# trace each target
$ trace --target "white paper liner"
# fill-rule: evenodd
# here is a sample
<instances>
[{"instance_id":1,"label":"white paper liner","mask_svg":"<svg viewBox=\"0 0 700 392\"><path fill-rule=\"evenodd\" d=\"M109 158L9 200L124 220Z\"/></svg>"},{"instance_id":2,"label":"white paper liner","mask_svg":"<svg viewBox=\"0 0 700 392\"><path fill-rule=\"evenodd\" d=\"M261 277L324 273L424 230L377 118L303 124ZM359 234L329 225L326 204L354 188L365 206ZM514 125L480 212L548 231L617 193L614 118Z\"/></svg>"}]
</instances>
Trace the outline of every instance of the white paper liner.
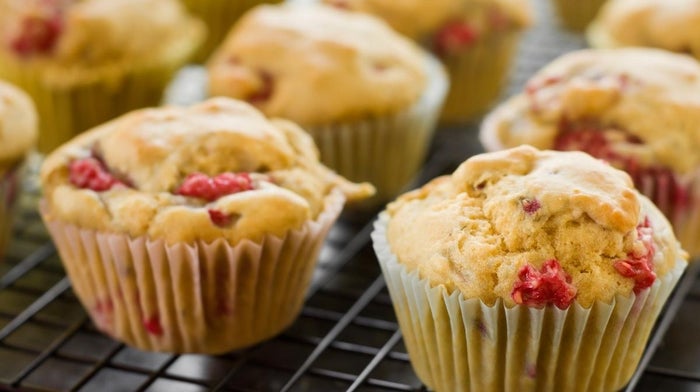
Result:
<instances>
[{"instance_id":1,"label":"white paper liner","mask_svg":"<svg viewBox=\"0 0 700 392\"><path fill-rule=\"evenodd\" d=\"M209 244L201 241L168 245L164 241L85 229L64 222L47 220L46 207L42 205L42 214L78 297L99 329L117 339L143 350L174 352L221 353L258 343L279 333L293 322L300 310L324 239L341 211L346 197L336 189L325 199L325 208L315 221L309 221L299 229L290 231L283 238L267 235L260 244L244 240L233 246L221 239Z\"/></svg>"},{"instance_id":2,"label":"white paper liner","mask_svg":"<svg viewBox=\"0 0 700 392\"><path fill-rule=\"evenodd\" d=\"M399 113L365 120L312 127L302 125L313 138L319 150L322 162L349 180L356 182L371 182L377 189L377 195L354 208L371 208L387 201L399 194L413 179L419 172L423 163L435 129L438 115L442 106L449 83L441 65L436 59L426 54L428 79L426 90L415 105Z\"/></svg>"},{"instance_id":3,"label":"white paper liner","mask_svg":"<svg viewBox=\"0 0 700 392\"><path fill-rule=\"evenodd\" d=\"M657 280L651 288L636 296L616 296L611 303L596 302L588 310L575 303L565 311L552 306L539 309L524 306L506 307L500 299L491 307L477 299L465 299L457 290L450 295L443 286L432 287L427 280L419 278L417 272L410 272L398 262L386 239L387 213L383 212L376 223L372 236L374 247L387 284L413 367L419 377L429 388L440 391L612 391L620 389L628 382L639 362L651 330L664 304L688 263L680 259L673 270Z\"/></svg>"},{"instance_id":4,"label":"white paper liner","mask_svg":"<svg viewBox=\"0 0 700 392\"><path fill-rule=\"evenodd\" d=\"M0 262L4 257L4 253L10 239L14 217L16 210L16 206L21 190L21 163L12 166L4 171L0 168Z\"/></svg>"},{"instance_id":5,"label":"white paper liner","mask_svg":"<svg viewBox=\"0 0 700 392\"><path fill-rule=\"evenodd\" d=\"M466 122L485 111L497 100L507 83L511 68L514 62L521 33L515 30L490 35L478 41L461 52L442 59L448 72L451 86L440 118L441 124L458 124Z\"/></svg>"}]
</instances>

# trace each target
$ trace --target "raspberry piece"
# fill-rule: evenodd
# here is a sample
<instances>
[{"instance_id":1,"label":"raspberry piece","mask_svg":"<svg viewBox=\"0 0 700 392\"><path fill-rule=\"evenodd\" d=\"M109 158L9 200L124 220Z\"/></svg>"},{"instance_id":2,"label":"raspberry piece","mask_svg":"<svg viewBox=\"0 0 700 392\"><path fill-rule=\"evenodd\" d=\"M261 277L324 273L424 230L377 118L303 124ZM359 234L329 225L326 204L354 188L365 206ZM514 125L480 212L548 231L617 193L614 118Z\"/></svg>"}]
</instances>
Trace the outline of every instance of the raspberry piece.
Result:
<instances>
[{"instance_id":1,"label":"raspberry piece","mask_svg":"<svg viewBox=\"0 0 700 392\"><path fill-rule=\"evenodd\" d=\"M571 277L561 267L557 260L552 259L545 262L539 271L529 264L522 267L518 274L518 280L514 285L511 296L515 303L540 308L546 305L552 304L561 309L567 308L575 298L577 290L571 283Z\"/></svg>"},{"instance_id":2,"label":"raspberry piece","mask_svg":"<svg viewBox=\"0 0 700 392\"><path fill-rule=\"evenodd\" d=\"M635 282L634 290L635 294L639 294L643 290L651 286L657 277L653 269L653 265L652 261L656 250L653 241L653 230L650 224L648 217L646 217L643 223L637 226L638 239L644 244L644 250L636 253L632 252L628 254L628 259L619 260L614 263L614 268L623 276L629 278L633 278Z\"/></svg>"},{"instance_id":3,"label":"raspberry piece","mask_svg":"<svg viewBox=\"0 0 700 392\"><path fill-rule=\"evenodd\" d=\"M433 44L436 52L442 56L454 54L472 45L478 39L478 33L473 27L462 21L455 21L447 24L435 35Z\"/></svg>"},{"instance_id":4,"label":"raspberry piece","mask_svg":"<svg viewBox=\"0 0 700 392\"><path fill-rule=\"evenodd\" d=\"M143 323L144 327L148 333L157 336L163 336L164 331L160 323L158 315L155 315L151 317L144 320Z\"/></svg>"},{"instance_id":5,"label":"raspberry piece","mask_svg":"<svg viewBox=\"0 0 700 392\"><path fill-rule=\"evenodd\" d=\"M350 6L347 0L328 0L327 3L328 5L341 9L350 9Z\"/></svg>"},{"instance_id":6,"label":"raspberry piece","mask_svg":"<svg viewBox=\"0 0 700 392\"><path fill-rule=\"evenodd\" d=\"M522 205L523 210L529 215L533 214L541 208L541 205L539 201L535 199L523 199L521 203Z\"/></svg>"},{"instance_id":7,"label":"raspberry piece","mask_svg":"<svg viewBox=\"0 0 700 392\"><path fill-rule=\"evenodd\" d=\"M272 75L264 71L260 71L261 86L256 92L251 95L247 97L247 101L252 104L255 105L261 104L267 101L272 96L274 88L274 81Z\"/></svg>"},{"instance_id":8,"label":"raspberry piece","mask_svg":"<svg viewBox=\"0 0 700 392\"><path fill-rule=\"evenodd\" d=\"M217 226L222 227L226 227L230 225L233 220L233 217L221 211L212 209L208 209L207 211L209 215L212 222Z\"/></svg>"},{"instance_id":9,"label":"raspberry piece","mask_svg":"<svg viewBox=\"0 0 700 392\"><path fill-rule=\"evenodd\" d=\"M54 48L63 30L64 25L63 16L59 9L47 11L45 14L37 14L27 15L20 23L19 29L16 34L10 40L10 47L14 52L23 57L27 57L36 54L43 54L50 53Z\"/></svg>"},{"instance_id":10,"label":"raspberry piece","mask_svg":"<svg viewBox=\"0 0 700 392\"><path fill-rule=\"evenodd\" d=\"M74 186L85 189L86 188L97 192L109 190L116 185L124 185L124 183L115 178L105 167L102 162L94 158L90 157L72 161L69 165L69 180Z\"/></svg>"},{"instance_id":11,"label":"raspberry piece","mask_svg":"<svg viewBox=\"0 0 700 392\"><path fill-rule=\"evenodd\" d=\"M209 201L213 201L223 196L254 189L249 173L241 173L237 174L228 172L223 173L211 178L204 174L200 173L190 174L184 181L176 191L176 193L185 196L201 198Z\"/></svg>"}]
</instances>

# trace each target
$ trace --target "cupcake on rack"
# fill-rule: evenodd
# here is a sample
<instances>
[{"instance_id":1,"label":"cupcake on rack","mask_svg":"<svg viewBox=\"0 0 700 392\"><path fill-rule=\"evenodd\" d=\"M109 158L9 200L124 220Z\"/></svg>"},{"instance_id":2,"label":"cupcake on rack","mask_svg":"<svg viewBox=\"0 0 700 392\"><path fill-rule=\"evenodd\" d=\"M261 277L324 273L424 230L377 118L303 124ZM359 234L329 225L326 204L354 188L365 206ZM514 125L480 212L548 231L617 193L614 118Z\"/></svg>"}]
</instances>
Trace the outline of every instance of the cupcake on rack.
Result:
<instances>
[{"instance_id":1,"label":"cupcake on rack","mask_svg":"<svg viewBox=\"0 0 700 392\"><path fill-rule=\"evenodd\" d=\"M687 265L685 253L680 247L666 218L648 199L637 192L627 174L581 152L541 151L527 145L507 150L475 156L463 163L452 175L440 177L392 202L376 223L373 241L413 366L419 378L434 391L612 391L621 389L630 379L639 362L651 329L668 297Z\"/></svg>"},{"instance_id":2,"label":"cupcake on rack","mask_svg":"<svg viewBox=\"0 0 700 392\"><path fill-rule=\"evenodd\" d=\"M583 50L565 55L544 68L529 81L524 92L512 98L491 113L482 124L481 140L487 150L493 151L529 143L541 149L582 150L628 172L639 190L653 201L671 222L684 248L693 256L700 255L700 135L700 64L689 57L655 49L628 48L612 50Z\"/></svg>"},{"instance_id":3,"label":"cupcake on rack","mask_svg":"<svg viewBox=\"0 0 700 392\"><path fill-rule=\"evenodd\" d=\"M377 196L363 207L370 207L386 201L398 194L418 172L424 160L447 87L447 80L439 63L408 40L391 30L384 22L371 16L346 12L322 5L287 4L280 6L258 6L241 18L208 64L209 93L246 100L269 116L287 118L299 124L313 136L320 150L322 162L352 181L369 181L377 187Z\"/></svg>"},{"instance_id":4,"label":"cupcake on rack","mask_svg":"<svg viewBox=\"0 0 700 392\"><path fill-rule=\"evenodd\" d=\"M21 169L27 153L34 147L37 135L37 115L32 101L23 91L8 83L0 81L0 260L2 260L11 232L13 217L21 187Z\"/></svg>"},{"instance_id":5,"label":"cupcake on rack","mask_svg":"<svg viewBox=\"0 0 700 392\"><path fill-rule=\"evenodd\" d=\"M204 25L186 14L178 0L0 0L0 77L13 82L28 92L36 104L41 121L41 125L38 148L45 154L80 132L133 109L158 104L166 85L177 70L187 61L204 38Z\"/></svg>"},{"instance_id":6,"label":"cupcake on rack","mask_svg":"<svg viewBox=\"0 0 700 392\"><path fill-rule=\"evenodd\" d=\"M204 43L197 52L195 56L195 60L200 61L204 61L223 40L233 24L237 21L239 17L254 6L266 3L278 3L283 0L180 0L193 15L199 18L206 23L207 31L207 36Z\"/></svg>"},{"instance_id":7,"label":"cupcake on rack","mask_svg":"<svg viewBox=\"0 0 700 392\"><path fill-rule=\"evenodd\" d=\"M44 197L40 210L77 294L99 330L139 349L174 352L220 353L254 344L277 334L294 321L301 307L323 240L347 199L360 199L372 195L373 189L369 184L353 185L318 162L318 153L310 137L290 121L269 120L247 103L218 97L192 107L147 109L132 112L78 136L49 155L43 164L41 174Z\"/></svg>"},{"instance_id":8,"label":"cupcake on rack","mask_svg":"<svg viewBox=\"0 0 700 392\"><path fill-rule=\"evenodd\" d=\"M629 46L636 46L653 47L691 55L700 60L700 0L610 0L603 8L587 30L588 41L591 46L597 48L613 48Z\"/></svg>"},{"instance_id":9,"label":"cupcake on rack","mask_svg":"<svg viewBox=\"0 0 700 392\"><path fill-rule=\"evenodd\" d=\"M464 123L487 109L499 96L507 82L510 68L513 62L522 31L532 24L532 11L529 0L444 0L434 1L412 0L405 1L387 0L322 0L327 3L343 9L372 14L385 20L396 30L422 44L441 59L448 71L451 85L441 116L441 122L448 124Z\"/></svg>"}]
</instances>

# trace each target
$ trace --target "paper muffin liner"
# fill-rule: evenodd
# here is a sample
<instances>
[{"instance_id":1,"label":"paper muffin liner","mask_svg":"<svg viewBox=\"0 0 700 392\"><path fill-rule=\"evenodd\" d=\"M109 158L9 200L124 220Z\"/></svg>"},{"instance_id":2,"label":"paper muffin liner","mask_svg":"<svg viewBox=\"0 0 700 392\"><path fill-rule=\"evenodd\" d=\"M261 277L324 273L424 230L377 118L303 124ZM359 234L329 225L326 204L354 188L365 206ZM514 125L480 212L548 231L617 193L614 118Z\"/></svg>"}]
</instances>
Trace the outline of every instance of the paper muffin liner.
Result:
<instances>
[{"instance_id":1,"label":"paper muffin liner","mask_svg":"<svg viewBox=\"0 0 700 392\"><path fill-rule=\"evenodd\" d=\"M341 211L346 197L336 190L326 197L324 209L314 221L309 221L299 229L290 231L283 237L268 235L259 243L245 240L233 246L223 239L208 243L201 241L168 245L164 241L85 229L64 222L48 219L46 206L42 205L42 215L77 295L97 328L116 339L143 350L172 352L221 353L258 343L279 333L293 322L300 311L324 239Z\"/></svg>"},{"instance_id":2,"label":"paper muffin liner","mask_svg":"<svg viewBox=\"0 0 700 392\"><path fill-rule=\"evenodd\" d=\"M639 362L651 330L665 302L688 264L680 259L673 269L656 281L653 286L639 295L625 296L618 295L609 303L599 301L585 309L575 302L565 311L552 306L539 309L522 306L507 307L500 299L491 306L477 299L466 299L457 291L450 294L442 285L434 286L400 264L390 248L385 234L389 216L384 211L376 223L372 236L375 250L387 284L413 368L422 382L435 391L613 391L622 388L630 379Z\"/></svg>"},{"instance_id":3,"label":"paper muffin liner","mask_svg":"<svg viewBox=\"0 0 700 392\"><path fill-rule=\"evenodd\" d=\"M279 3L283 0L180 0L192 14L205 22L207 26L207 39L194 56L194 61L199 62L204 62L224 39L231 28L240 17L247 11L255 6L262 4L270 4Z\"/></svg>"},{"instance_id":4,"label":"paper muffin liner","mask_svg":"<svg viewBox=\"0 0 700 392\"><path fill-rule=\"evenodd\" d=\"M32 97L40 118L40 130L38 144L38 150L43 153L47 153L82 132L120 115L135 109L154 106L160 103L166 86L180 67L184 65L196 47L198 40L194 40L190 46L166 59L143 66L134 67L130 64L115 64L96 70L94 74L89 71L82 75L66 72L65 78L71 82L48 83L46 73L38 66L32 66L0 55L0 77L20 87Z\"/></svg>"},{"instance_id":5,"label":"paper muffin liner","mask_svg":"<svg viewBox=\"0 0 700 392\"><path fill-rule=\"evenodd\" d=\"M0 262L3 258L10 238L17 203L21 189L21 164L16 164L5 170L0 168Z\"/></svg>"},{"instance_id":6,"label":"paper muffin liner","mask_svg":"<svg viewBox=\"0 0 700 392\"><path fill-rule=\"evenodd\" d=\"M606 0L553 0L554 6L557 14L562 24L567 28L576 31L584 31L587 26L595 17Z\"/></svg>"},{"instance_id":7,"label":"paper muffin liner","mask_svg":"<svg viewBox=\"0 0 700 392\"><path fill-rule=\"evenodd\" d=\"M334 123L320 126L303 126L313 138L320 152L321 161L327 166L351 181L358 182L367 181L375 186L377 193L371 199L347 206L356 210L370 210L391 199L403 190L419 172L425 158L435 130L438 115L448 87L448 80L441 65L437 60L426 54L428 77L426 89L416 104L401 112L359 121Z\"/></svg>"},{"instance_id":8,"label":"paper muffin liner","mask_svg":"<svg viewBox=\"0 0 700 392\"><path fill-rule=\"evenodd\" d=\"M466 122L488 109L499 97L507 83L511 66L514 62L521 34L518 30L490 34L459 53L441 58L448 72L451 86L439 121L444 124L458 124Z\"/></svg>"}]
</instances>

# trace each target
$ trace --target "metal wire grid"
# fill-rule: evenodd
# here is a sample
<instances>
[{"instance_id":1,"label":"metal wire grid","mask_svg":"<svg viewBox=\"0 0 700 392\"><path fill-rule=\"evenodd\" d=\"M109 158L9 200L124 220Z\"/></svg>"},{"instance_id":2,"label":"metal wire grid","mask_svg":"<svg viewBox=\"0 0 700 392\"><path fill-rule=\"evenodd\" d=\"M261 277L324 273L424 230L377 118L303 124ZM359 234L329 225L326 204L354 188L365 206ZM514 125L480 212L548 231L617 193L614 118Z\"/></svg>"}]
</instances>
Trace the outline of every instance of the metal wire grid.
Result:
<instances>
[{"instance_id":1,"label":"metal wire grid","mask_svg":"<svg viewBox=\"0 0 700 392\"><path fill-rule=\"evenodd\" d=\"M370 226L341 222L333 228L323 251L308 299L298 320L279 337L255 347L221 356L177 355L141 352L118 343L100 334L90 322L72 292L53 248L30 200L24 200L25 205L7 259L0 266L0 389L20 390L151 391L332 391L336 390L391 391L422 390L423 386L412 371L379 269L369 244ZM626 390L656 391L661 390L700 391L700 317L700 284L691 273L684 278L669 304L654 334L641 367ZM526 78L542 65L564 51L583 46L580 37L560 32L551 25L548 3L537 0L540 26L527 35L509 93L519 90ZM471 124L469 133L462 129L446 129L439 133L422 177L426 179L446 171L479 149ZM660 351L652 358L652 354L658 345Z\"/></svg>"}]
</instances>

